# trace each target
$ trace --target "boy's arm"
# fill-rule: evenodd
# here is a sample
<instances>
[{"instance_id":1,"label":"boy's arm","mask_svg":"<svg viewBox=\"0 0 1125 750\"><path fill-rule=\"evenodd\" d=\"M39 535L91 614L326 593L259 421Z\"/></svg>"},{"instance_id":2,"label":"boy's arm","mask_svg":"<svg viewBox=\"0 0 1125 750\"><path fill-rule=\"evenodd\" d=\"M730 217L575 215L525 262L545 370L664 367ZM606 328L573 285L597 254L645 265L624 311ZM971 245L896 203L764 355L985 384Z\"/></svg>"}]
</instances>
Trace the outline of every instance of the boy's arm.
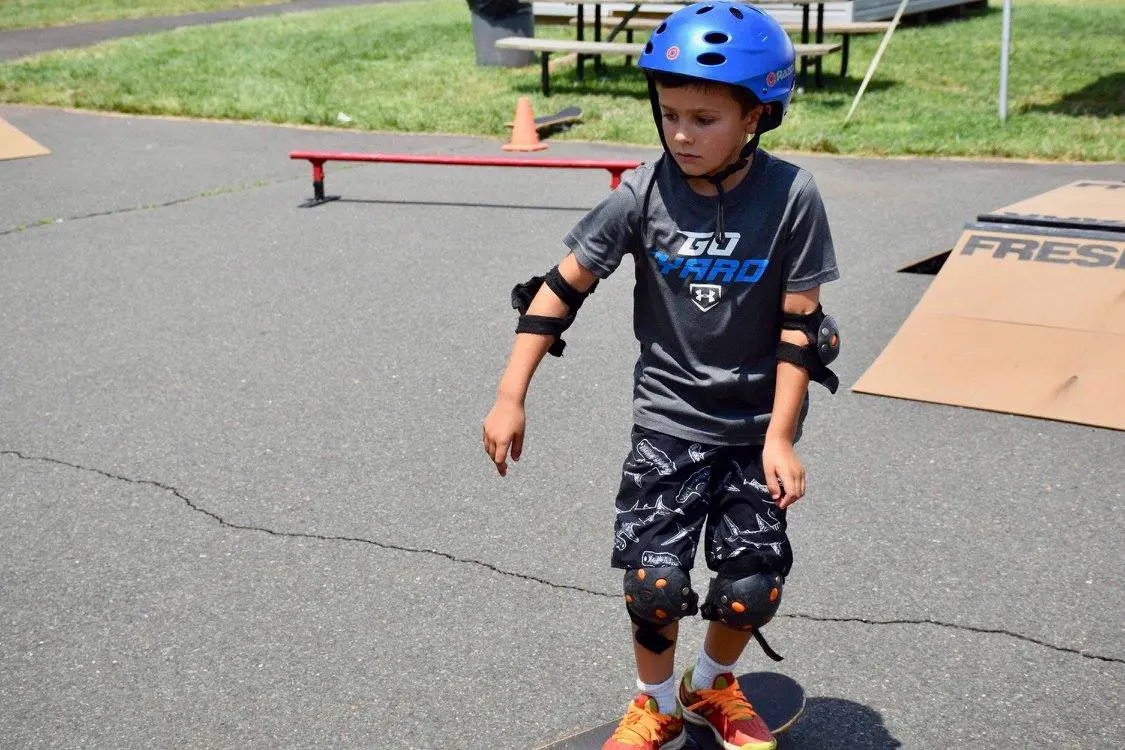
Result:
<instances>
[{"instance_id":1,"label":"boy's arm","mask_svg":"<svg viewBox=\"0 0 1125 750\"><path fill-rule=\"evenodd\" d=\"M793 447L799 416L810 379L807 370L790 362L779 360L777 364L774 402L763 451L763 462L768 486L779 507L784 509L799 499L805 493L805 473ZM805 314L813 312L819 303L819 286L805 291L784 293L782 310L786 313ZM800 346L807 346L811 343L801 330L782 329L780 340Z\"/></svg>"},{"instance_id":2,"label":"boy's arm","mask_svg":"<svg viewBox=\"0 0 1125 750\"><path fill-rule=\"evenodd\" d=\"M507 467L506 459L510 447L513 460L519 460L522 449L525 423L524 403L531 380L539 364L556 337L544 334L518 333L516 337L507 365L499 383L495 405L484 422L483 437L485 451L494 462L501 476L506 475ZM545 283L533 299L527 311L528 315L562 318L568 314L569 308ZM586 293L598 278L593 273L578 263L573 254L568 254L559 265L559 272L568 283L580 292Z\"/></svg>"},{"instance_id":3,"label":"boy's arm","mask_svg":"<svg viewBox=\"0 0 1125 750\"><path fill-rule=\"evenodd\" d=\"M538 365L556 337L544 334L518 333L507 366L501 379L497 395L498 400L502 398L523 403L531 380ZM569 308L545 283L540 288L527 310L528 315L562 318L569 314ZM559 272L568 283L582 293L587 292L597 279L593 273L579 264L572 252L558 264Z\"/></svg>"}]
</instances>

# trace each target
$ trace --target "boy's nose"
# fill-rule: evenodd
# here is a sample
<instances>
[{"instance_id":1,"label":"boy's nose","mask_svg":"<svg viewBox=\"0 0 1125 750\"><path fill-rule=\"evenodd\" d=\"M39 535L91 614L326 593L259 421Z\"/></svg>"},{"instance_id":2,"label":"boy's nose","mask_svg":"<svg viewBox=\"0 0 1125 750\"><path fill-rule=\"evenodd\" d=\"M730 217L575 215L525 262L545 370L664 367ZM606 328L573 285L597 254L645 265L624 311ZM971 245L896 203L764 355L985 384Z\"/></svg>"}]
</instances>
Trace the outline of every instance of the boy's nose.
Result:
<instances>
[{"instance_id":1,"label":"boy's nose","mask_svg":"<svg viewBox=\"0 0 1125 750\"><path fill-rule=\"evenodd\" d=\"M674 136L674 140L681 143L686 143L690 141L687 135L682 131L677 130Z\"/></svg>"}]
</instances>

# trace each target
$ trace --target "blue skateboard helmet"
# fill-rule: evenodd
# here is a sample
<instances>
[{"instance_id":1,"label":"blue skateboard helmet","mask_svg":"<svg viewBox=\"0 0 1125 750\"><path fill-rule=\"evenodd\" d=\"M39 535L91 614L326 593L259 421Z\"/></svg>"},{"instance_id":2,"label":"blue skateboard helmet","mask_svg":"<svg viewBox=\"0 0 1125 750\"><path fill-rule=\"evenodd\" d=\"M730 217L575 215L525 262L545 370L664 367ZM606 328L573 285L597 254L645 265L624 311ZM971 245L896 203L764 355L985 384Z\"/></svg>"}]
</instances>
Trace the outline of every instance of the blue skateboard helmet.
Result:
<instances>
[{"instance_id":1,"label":"blue skateboard helmet","mask_svg":"<svg viewBox=\"0 0 1125 750\"><path fill-rule=\"evenodd\" d=\"M741 151L737 160L715 173L702 176L717 187L718 197L714 236L721 244L724 240L723 180L745 166L756 150L762 133L777 128L783 120L795 84L795 51L786 33L773 18L756 7L744 3L721 0L714 2L700 2L684 7L671 15L654 31L638 61L638 67L646 71L651 106L659 137L666 153L670 150L665 140L654 74L667 73L707 82L727 84L747 90L763 104L768 105L759 117L754 135ZM686 176L673 159L672 163L681 176Z\"/></svg>"},{"instance_id":2,"label":"blue skateboard helmet","mask_svg":"<svg viewBox=\"0 0 1125 750\"><path fill-rule=\"evenodd\" d=\"M649 73L662 72L745 88L764 104L773 104L761 117L758 134L779 127L790 101L795 81L795 52L788 36L777 21L759 8L740 2L719 1L694 3L673 13L654 31L638 61L638 67Z\"/></svg>"}]
</instances>

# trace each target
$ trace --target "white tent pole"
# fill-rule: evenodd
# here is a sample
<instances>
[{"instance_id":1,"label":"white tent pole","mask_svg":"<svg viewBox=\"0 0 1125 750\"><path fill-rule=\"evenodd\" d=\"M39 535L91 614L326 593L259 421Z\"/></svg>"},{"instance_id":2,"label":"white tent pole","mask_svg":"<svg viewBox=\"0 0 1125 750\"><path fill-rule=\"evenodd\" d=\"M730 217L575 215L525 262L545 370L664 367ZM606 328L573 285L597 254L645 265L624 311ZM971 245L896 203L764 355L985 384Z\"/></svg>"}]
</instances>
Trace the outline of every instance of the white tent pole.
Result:
<instances>
[{"instance_id":1,"label":"white tent pole","mask_svg":"<svg viewBox=\"0 0 1125 750\"><path fill-rule=\"evenodd\" d=\"M1010 42L1011 8L1011 0L1004 0L1002 28L999 97L999 116L1002 123L1006 122L1007 108L1008 69Z\"/></svg>"},{"instance_id":2,"label":"white tent pole","mask_svg":"<svg viewBox=\"0 0 1125 750\"><path fill-rule=\"evenodd\" d=\"M884 52L909 0L901 0L898 8L890 26L887 30L875 55L871 62L851 107L844 121L846 125L855 110Z\"/></svg>"}]
</instances>

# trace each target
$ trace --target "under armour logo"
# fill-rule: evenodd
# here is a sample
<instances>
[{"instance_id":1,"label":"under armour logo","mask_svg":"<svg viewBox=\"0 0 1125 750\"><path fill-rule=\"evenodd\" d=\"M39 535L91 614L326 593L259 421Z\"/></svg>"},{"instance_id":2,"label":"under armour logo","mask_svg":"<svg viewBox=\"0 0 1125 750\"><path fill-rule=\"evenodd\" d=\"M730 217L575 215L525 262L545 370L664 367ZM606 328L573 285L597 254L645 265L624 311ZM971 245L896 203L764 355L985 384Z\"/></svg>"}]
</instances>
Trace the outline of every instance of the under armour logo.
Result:
<instances>
[{"instance_id":1,"label":"under armour logo","mask_svg":"<svg viewBox=\"0 0 1125 750\"><path fill-rule=\"evenodd\" d=\"M693 301L699 309L705 312L712 308L720 301L722 294L722 287L719 285L707 284L690 284L689 291Z\"/></svg>"}]
</instances>

